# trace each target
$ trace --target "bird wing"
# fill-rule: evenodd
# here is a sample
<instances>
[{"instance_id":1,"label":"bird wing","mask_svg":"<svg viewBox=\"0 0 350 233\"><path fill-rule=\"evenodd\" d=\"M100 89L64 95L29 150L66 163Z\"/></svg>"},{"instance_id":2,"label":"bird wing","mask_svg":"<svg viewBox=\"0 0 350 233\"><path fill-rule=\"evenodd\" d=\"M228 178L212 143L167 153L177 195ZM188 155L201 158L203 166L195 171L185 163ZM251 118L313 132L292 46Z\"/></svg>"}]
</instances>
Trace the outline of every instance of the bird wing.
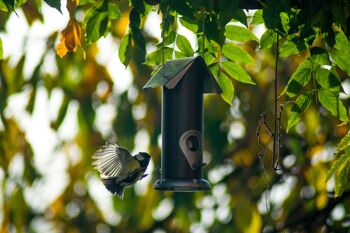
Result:
<instances>
[{"instance_id":1,"label":"bird wing","mask_svg":"<svg viewBox=\"0 0 350 233\"><path fill-rule=\"evenodd\" d=\"M140 165L136 159L125 149L115 144L108 144L101 147L101 149L96 152L93 156L93 165L96 170L98 170L103 178L111 178L119 176L123 176L132 171L136 169L140 169Z\"/></svg>"}]
</instances>

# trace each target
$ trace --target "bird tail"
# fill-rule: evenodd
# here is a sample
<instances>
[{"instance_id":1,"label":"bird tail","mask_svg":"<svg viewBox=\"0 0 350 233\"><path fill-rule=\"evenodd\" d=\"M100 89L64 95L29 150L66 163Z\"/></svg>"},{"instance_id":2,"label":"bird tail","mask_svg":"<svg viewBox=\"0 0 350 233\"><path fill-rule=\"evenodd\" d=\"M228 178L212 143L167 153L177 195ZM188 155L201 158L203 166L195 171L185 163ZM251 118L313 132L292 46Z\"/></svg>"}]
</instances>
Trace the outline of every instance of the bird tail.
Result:
<instances>
[{"instance_id":1,"label":"bird tail","mask_svg":"<svg viewBox=\"0 0 350 233\"><path fill-rule=\"evenodd\" d=\"M123 199L124 191L124 187L122 186L118 186L116 189L116 190L115 194L121 199Z\"/></svg>"},{"instance_id":2,"label":"bird tail","mask_svg":"<svg viewBox=\"0 0 350 233\"><path fill-rule=\"evenodd\" d=\"M121 199L123 199L124 189L124 187L117 184L116 185L115 179L103 179L102 177L102 181L107 190L108 190L112 193L116 195Z\"/></svg>"}]
</instances>

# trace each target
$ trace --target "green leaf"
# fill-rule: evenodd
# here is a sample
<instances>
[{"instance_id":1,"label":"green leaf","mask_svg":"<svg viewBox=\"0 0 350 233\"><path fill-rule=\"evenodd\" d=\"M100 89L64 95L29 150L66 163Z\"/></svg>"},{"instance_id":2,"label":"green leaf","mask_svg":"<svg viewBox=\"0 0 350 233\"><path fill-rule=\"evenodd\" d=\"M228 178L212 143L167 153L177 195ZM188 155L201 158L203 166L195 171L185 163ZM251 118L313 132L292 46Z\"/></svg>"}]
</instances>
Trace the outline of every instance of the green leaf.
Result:
<instances>
[{"instance_id":1,"label":"green leaf","mask_svg":"<svg viewBox=\"0 0 350 233\"><path fill-rule=\"evenodd\" d=\"M117 20L121 18L122 16L122 14L120 10L119 9L118 5L112 2L109 2L108 5L108 18L113 20Z\"/></svg>"},{"instance_id":2,"label":"green leaf","mask_svg":"<svg viewBox=\"0 0 350 233\"><path fill-rule=\"evenodd\" d=\"M326 180L327 182L332 176L335 172L335 194L336 196L340 196L343 192L347 183L349 183L349 179L347 175L348 175L350 166L350 134L347 134L346 136L342 138L337 147L337 149L335 153L335 159L332 164L331 168L330 168L327 173Z\"/></svg>"},{"instance_id":3,"label":"green leaf","mask_svg":"<svg viewBox=\"0 0 350 233\"><path fill-rule=\"evenodd\" d=\"M349 133L344 137L343 137L341 141L339 143L336 150L335 155L336 156L337 156L342 152L348 148L350 147L350 135Z\"/></svg>"},{"instance_id":4,"label":"green leaf","mask_svg":"<svg viewBox=\"0 0 350 233\"><path fill-rule=\"evenodd\" d=\"M298 54L299 52L298 48L297 47L294 43L290 41L286 41L280 48L279 56L282 57L287 57L294 54Z\"/></svg>"},{"instance_id":5,"label":"green leaf","mask_svg":"<svg viewBox=\"0 0 350 233\"><path fill-rule=\"evenodd\" d=\"M335 50L331 52L331 56L334 62L338 67L344 71L350 76L350 61L349 56L350 58L350 52L348 53L344 51L339 50Z\"/></svg>"},{"instance_id":6,"label":"green leaf","mask_svg":"<svg viewBox=\"0 0 350 233\"><path fill-rule=\"evenodd\" d=\"M318 98L320 102L326 109L332 113L332 115L336 117L340 120L347 123L348 119L347 111L343 104L336 95L328 90L324 89L320 89L319 91L318 89Z\"/></svg>"},{"instance_id":7,"label":"green leaf","mask_svg":"<svg viewBox=\"0 0 350 233\"><path fill-rule=\"evenodd\" d=\"M187 55L185 56L192 57L194 53L194 52L189 41L188 42L187 38L182 35L178 34L176 41L176 44L180 51Z\"/></svg>"},{"instance_id":8,"label":"green leaf","mask_svg":"<svg viewBox=\"0 0 350 233\"><path fill-rule=\"evenodd\" d=\"M251 78L247 72L239 65L235 63L227 61L225 62L221 63L222 67L227 74L236 80L243 83L246 83L255 85L255 81L254 83Z\"/></svg>"},{"instance_id":9,"label":"green leaf","mask_svg":"<svg viewBox=\"0 0 350 233\"><path fill-rule=\"evenodd\" d=\"M175 51L175 58L177 59L181 58L185 58L188 57L187 55L182 52ZM172 57L168 58L171 59L171 58Z\"/></svg>"},{"instance_id":10,"label":"green leaf","mask_svg":"<svg viewBox=\"0 0 350 233\"><path fill-rule=\"evenodd\" d=\"M250 22L254 25L263 24L264 22L263 18L262 16L263 12L260 8L260 10L257 10L254 15L253 18L252 22Z\"/></svg>"},{"instance_id":11,"label":"green leaf","mask_svg":"<svg viewBox=\"0 0 350 233\"><path fill-rule=\"evenodd\" d=\"M280 17L282 25L283 30L287 33L288 33L290 29L289 21L290 17L289 19L289 14L285 12L281 12L280 15Z\"/></svg>"},{"instance_id":12,"label":"green leaf","mask_svg":"<svg viewBox=\"0 0 350 233\"><path fill-rule=\"evenodd\" d=\"M280 49L280 57L287 57L291 55L298 54L302 51L306 49L306 46L304 41L295 37L291 39L293 40L287 41L285 42Z\"/></svg>"},{"instance_id":13,"label":"green leaf","mask_svg":"<svg viewBox=\"0 0 350 233\"><path fill-rule=\"evenodd\" d=\"M108 21L109 23L108 16L108 6L105 2L103 4L97 7L92 9L87 13L86 24L86 39L87 43L92 43L96 41L102 36L103 36L107 33L108 29Z\"/></svg>"},{"instance_id":14,"label":"green leaf","mask_svg":"<svg viewBox=\"0 0 350 233\"><path fill-rule=\"evenodd\" d=\"M131 58L132 52L131 39L129 35L129 34L125 36L124 36L121 41L118 53L119 58L122 63L126 68Z\"/></svg>"},{"instance_id":15,"label":"green leaf","mask_svg":"<svg viewBox=\"0 0 350 233\"><path fill-rule=\"evenodd\" d=\"M331 167L328 171L326 177L326 181L328 181L337 169L341 167L340 166L347 160L350 159L350 153L345 153L341 155L338 159L333 162Z\"/></svg>"},{"instance_id":16,"label":"green leaf","mask_svg":"<svg viewBox=\"0 0 350 233\"><path fill-rule=\"evenodd\" d=\"M331 72L331 71L324 68L318 67L315 72L316 80L317 82L322 88L327 89L332 92L336 94L338 94L340 91L341 84L337 76L336 72Z\"/></svg>"},{"instance_id":17,"label":"green leaf","mask_svg":"<svg viewBox=\"0 0 350 233\"><path fill-rule=\"evenodd\" d=\"M14 10L15 4L15 0L2 0L6 7L7 7L8 11L10 11Z\"/></svg>"},{"instance_id":18,"label":"green leaf","mask_svg":"<svg viewBox=\"0 0 350 233\"><path fill-rule=\"evenodd\" d=\"M3 47L1 37L0 40L0 60L3 59Z\"/></svg>"},{"instance_id":19,"label":"green leaf","mask_svg":"<svg viewBox=\"0 0 350 233\"><path fill-rule=\"evenodd\" d=\"M211 53L207 52L204 54L204 58L205 62L208 66L216 62L217 60Z\"/></svg>"},{"instance_id":20,"label":"green leaf","mask_svg":"<svg viewBox=\"0 0 350 233\"><path fill-rule=\"evenodd\" d=\"M350 43L346 35L342 32L338 32L335 36L336 45L335 43L334 48L338 49L338 50L350 52Z\"/></svg>"},{"instance_id":21,"label":"green leaf","mask_svg":"<svg viewBox=\"0 0 350 233\"><path fill-rule=\"evenodd\" d=\"M287 85L281 94L282 95L286 93L289 97L293 97L296 96L309 81L311 76L311 63L309 59L306 60L306 61L299 65L299 66L296 70L292 75L287 84Z\"/></svg>"},{"instance_id":22,"label":"green leaf","mask_svg":"<svg viewBox=\"0 0 350 233\"><path fill-rule=\"evenodd\" d=\"M315 65L329 65L330 63L330 62L327 50L324 49L319 47L314 47L312 48L311 48L310 52L312 60Z\"/></svg>"},{"instance_id":23,"label":"green leaf","mask_svg":"<svg viewBox=\"0 0 350 233\"><path fill-rule=\"evenodd\" d=\"M160 65L162 62L162 48L159 48L151 53L147 56L147 60L146 64L151 66ZM168 47L165 47L164 50L164 58L165 62L168 60L172 59L173 51L173 49ZM180 57L182 55L179 53L175 55ZM184 56L185 58L185 55Z\"/></svg>"},{"instance_id":24,"label":"green leaf","mask_svg":"<svg viewBox=\"0 0 350 233\"><path fill-rule=\"evenodd\" d=\"M225 44L222 48L222 52L224 56L233 61L244 64L252 64L254 63L254 59L250 56L250 54L240 47L233 44Z\"/></svg>"},{"instance_id":25,"label":"green leaf","mask_svg":"<svg viewBox=\"0 0 350 233\"><path fill-rule=\"evenodd\" d=\"M180 19L180 23L186 28L195 33L198 31L198 22L194 20L189 19L182 17Z\"/></svg>"},{"instance_id":26,"label":"green leaf","mask_svg":"<svg viewBox=\"0 0 350 233\"><path fill-rule=\"evenodd\" d=\"M288 120L287 127L287 134L289 130L300 121L301 117L301 113L305 112L306 108L307 109L311 102L311 96L308 94L303 94L299 95L291 109Z\"/></svg>"},{"instance_id":27,"label":"green leaf","mask_svg":"<svg viewBox=\"0 0 350 233\"><path fill-rule=\"evenodd\" d=\"M338 197L342 195L346 187L346 186L349 182L349 175L348 177L349 171L349 167L350 169L349 162L350 164L349 156L347 160L346 160L338 173L335 178L335 190L334 188L335 193L335 197ZM346 154L350 154L349 152L344 153Z\"/></svg>"},{"instance_id":28,"label":"green leaf","mask_svg":"<svg viewBox=\"0 0 350 233\"><path fill-rule=\"evenodd\" d=\"M277 38L276 33L272 30L266 30L262 36L261 35L260 42L260 48L264 49L265 48L270 48L272 47L275 42L276 44Z\"/></svg>"},{"instance_id":29,"label":"green leaf","mask_svg":"<svg viewBox=\"0 0 350 233\"><path fill-rule=\"evenodd\" d=\"M44 0L50 7L54 8L60 12L61 13L62 13L61 8L61 1L59 0Z\"/></svg>"},{"instance_id":30,"label":"green leaf","mask_svg":"<svg viewBox=\"0 0 350 233\"><path fill-rule=\"evenodd\" d=\"M218 80L217 80L220 87L222 91L221 96L228 104L232 105L232 101L234 96L234 87L230 78L227 77L224 73L220 73Z\"/></svg>"},{"instance_id":31,"label":"green leaf","mask_svg":"<svg viewBox=\"0 0 350 233\"><path fill-rule=\"evenodd\" d=\"M66 115L68 108L70 102L68 98L64 98L62 102L59 110L58 115L55 121L51 123L51 127L56 130L59 128L63 121Z\"/></svg>"},{"instance_id":32,"label":"green leaf","mask_svg":"<svg viewBox=\"0 0 350 233\"><path fill-rule=\"evenodd\" d=\"M258 41L257 37L251 32L246 28L234 25L228 25L224 28L226 29L225 34L225 36L229 39L241 42L245 42L249 41L254 40Z\"/></svg>"}]
</instances>

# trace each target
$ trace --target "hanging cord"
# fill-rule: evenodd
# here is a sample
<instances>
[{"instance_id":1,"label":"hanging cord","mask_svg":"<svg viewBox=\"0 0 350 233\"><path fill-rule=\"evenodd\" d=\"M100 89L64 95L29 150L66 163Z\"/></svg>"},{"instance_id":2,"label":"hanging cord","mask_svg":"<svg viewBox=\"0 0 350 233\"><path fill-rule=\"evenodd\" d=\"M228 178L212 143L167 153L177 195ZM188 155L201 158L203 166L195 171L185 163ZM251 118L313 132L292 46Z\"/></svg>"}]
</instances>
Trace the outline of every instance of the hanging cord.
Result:
<instances>
[{"instance_id":1,"label":"hanging cord","mask_svg":"<svg viewBox=\"0 0 350 233\"><path fill-rule=\"evenodd\" d=\"M165 60L165 56L164 52L165 54L164 49L165 51L164 42L165 26L165 20L167 12L166 14L166 11L163 15L162 20L162 29L161 33L162 45L161 49L162 51L162 66L164 66Z\"/></svg>"},{"instance_id":2,"label":"hanging cord","mask_svg":"<svg viewBox=\"0 0 350 233\"><path fill-rule=\"evenodd\" d=\"M262 126L266 130L269 136L268 140L267 145L270 144L271 137L273 137L273 152L272 164L274 171L278 170L279 157L280 143L281 121L282 113L285 106L288 102L280 106L280 109L278 113L278 70L279 48L279 35L277 32L276 53L275 67L274 90L274 131L270 128L268 124L266 119L265 112L261 114L256 131L256 135L259 149L258 156L260 163L262 169L264 174L263 176L266 187L265 196L264 194L266 212L269 214L274 225L276 224L271 214L271 211L269 207L269 200L270 192L271 184L270 186L271 179L268 174L267 170L264 164L264 159L263 159L265 152L265 147L261 141L260 134Z\"/></svg>"},{"instance_id":3,"label":"hanging cord","mask_svg":"<svg viewBox=\"0 0 350 233\"><path fill-rule=\"evenodd\" d=\"M204 60L205 48L205 26L206 14L204 11L204 16L202 22L202 32L203 30L202 34L203 32L202 39L202 56Z\"/></svg>"},{"instance_id":4,"label":"hanging cord","mask_svg":"<svg viewBox=\"0 0 350 233\"><path fill-rule=\"evenodd\" d=\"M279 147L280 139L280 126L279 128L280 122L280 113L278 113L278 70L279 50L279 35L277 31L276 36L276 51L275 68L274 89L274 122L273 143L273 153L272 151L273 157L273 167L276 172L278 169L280 146Z\"/></svg>"}]
</instances>

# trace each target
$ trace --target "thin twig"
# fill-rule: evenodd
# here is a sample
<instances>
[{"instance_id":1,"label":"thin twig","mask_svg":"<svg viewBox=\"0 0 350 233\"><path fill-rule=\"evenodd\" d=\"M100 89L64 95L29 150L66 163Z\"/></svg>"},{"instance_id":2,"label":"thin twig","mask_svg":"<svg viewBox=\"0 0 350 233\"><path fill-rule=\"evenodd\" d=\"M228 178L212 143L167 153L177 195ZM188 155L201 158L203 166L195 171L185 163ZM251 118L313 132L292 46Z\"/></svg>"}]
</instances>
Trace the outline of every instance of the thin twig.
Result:
<instances>
[{"instance_id":1,"label":"thin twig","mask_svg":"<svg viewBox=\"0 0 350 233\"><path fill-rule=\"evenodd\" d=\"M268 197L269 199L270 182L270 178L268 174L264 164L263 157L265 152L265 148L261 142L260 137L260 133L261 125L265 126L263 127L268 131L270 138L269 136L269 140L267 144L269 144L270 140L271 140L272 132L268 125L266 121L265 114L266 113L262 113L260 116L260 117L256 131L256 135L258 143L259 150L258 155L261 167L262 171L263 169L265 186L267 187L264 198L265 200L265 205L267 213L271 216L271 214L269 206L269 202Z\"/></svg>"},{"instance_id":2,"label":"thin twig","mask_svg":"<svg viewBox=\"0 0 350 233\"><path fill-rule=\"evenodd\" d=\"M279 155L277 155L277 153L279 154L279 144L278 134L279 136L278 129L279 131L278 122L278 74L278 69L279 49L279 35L280 34L276 33L276 50L275 69L274 88L274 123L273 142L273 150L272 154L273 158L273 167L275 171L278 165L278 161Z\"/></svg>"}]
</instances>

